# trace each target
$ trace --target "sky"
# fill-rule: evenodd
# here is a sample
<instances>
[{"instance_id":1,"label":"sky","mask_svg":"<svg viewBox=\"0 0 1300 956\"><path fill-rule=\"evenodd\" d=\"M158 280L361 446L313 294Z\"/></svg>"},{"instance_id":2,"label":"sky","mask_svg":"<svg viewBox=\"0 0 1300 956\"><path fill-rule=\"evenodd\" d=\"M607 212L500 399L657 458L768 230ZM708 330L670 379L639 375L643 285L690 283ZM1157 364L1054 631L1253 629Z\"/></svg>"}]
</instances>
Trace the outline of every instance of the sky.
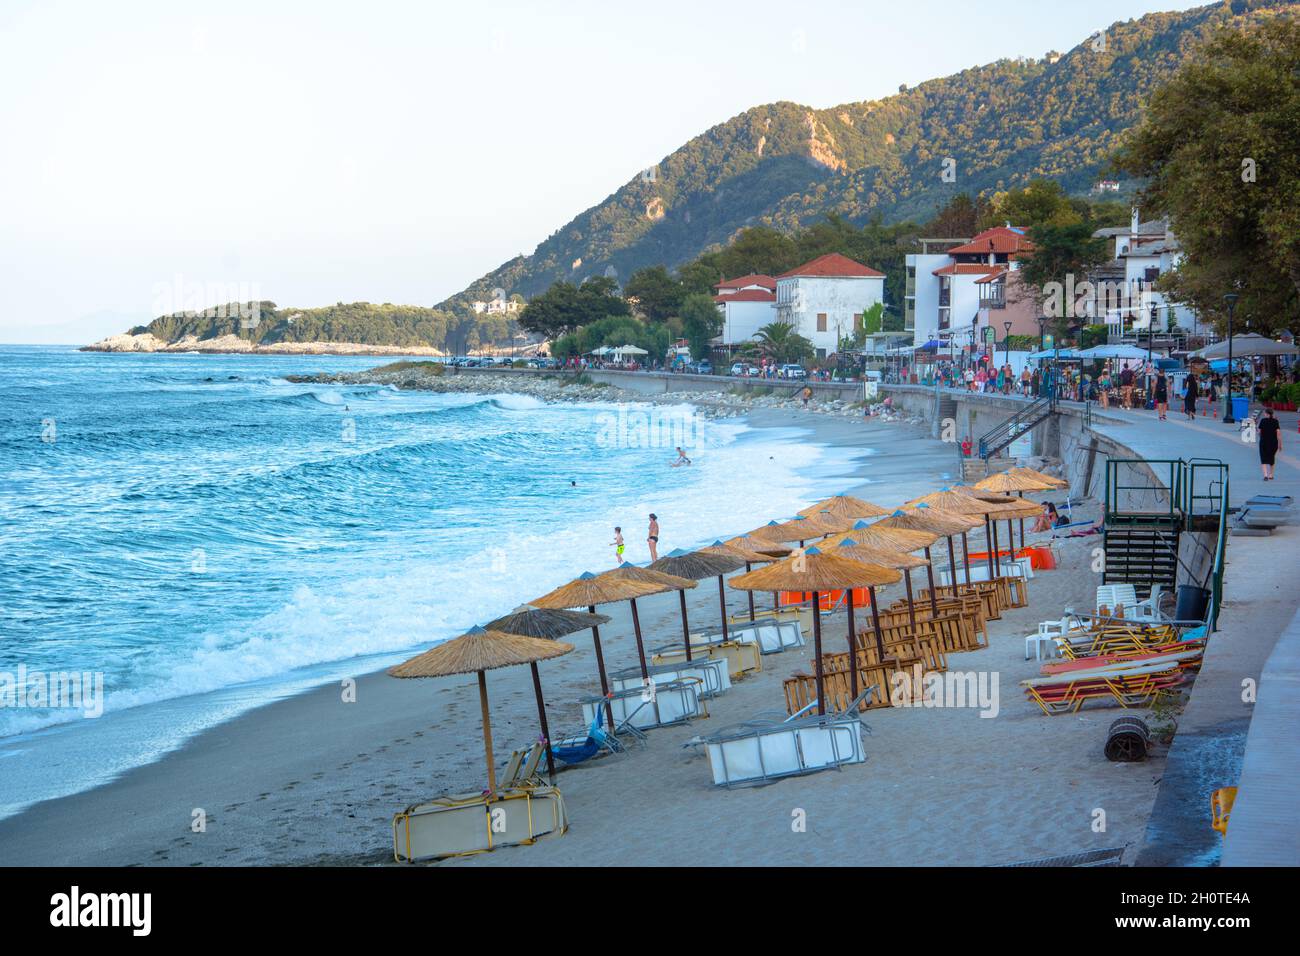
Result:
<instances>
[{"instance_id":1,"label":"sky","mask_svg":"<svg viewBox=\"0 0 1300 956\"><path fill-rule=\"evenodd\" d=\"M1068 50L1116 20L1201 5L1173 0L1055 0L988 16L965 0L742 2L377 2L36 2L0 0L0 290L0 343L84 343L146 322L157 314L253 297L300 308L353 300L433 305L544 238L697 134L753 106L784 99L819 108L892 95L898 88L1002 58Z\"/></svg>"}]
</instances>

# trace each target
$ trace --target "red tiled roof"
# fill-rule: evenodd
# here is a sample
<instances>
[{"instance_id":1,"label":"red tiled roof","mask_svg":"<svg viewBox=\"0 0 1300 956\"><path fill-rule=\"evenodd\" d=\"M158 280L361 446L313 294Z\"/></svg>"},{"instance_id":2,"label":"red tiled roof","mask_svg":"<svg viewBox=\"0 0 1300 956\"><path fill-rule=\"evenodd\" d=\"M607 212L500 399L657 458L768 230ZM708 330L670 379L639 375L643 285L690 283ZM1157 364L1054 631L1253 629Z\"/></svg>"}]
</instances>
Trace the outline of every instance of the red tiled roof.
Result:
<instances>
[{"instance_id":1,"label":"red tiled roof","mask_svg":"<svg viewBox=\"0 0 1300 956\"><path fill-rule=\"evenodd\" d=\"M984 284L991 283L1007 275L1011 271L1003 267L999 267L998 269L976 280L975 284Z\"/></svg>"},{"instance_id":2,"label":"red tiled roof","mask_svg":"<svg viewBox=\"0 0 1300 956\"><path fill-rule=\"evenodd\" d=\"M1033 250L1033 244L1027 238L1022 230L1004 227L997 227L985 231L976 236L967 244L947 250L947 255L981 255L990 253L1007 254Z\"/></svg>"},{"instance_id":3,"label":"red tiled roof","mask_svg":"<svg viewBox=\"0 0 1300 956\"><path fill-rule=\"evenodd\" d=\"M832 253L817 258L781 275L778 279L798 277L859 277L884 278L884 274L842 255Z\"/></svg>"},{"instance_id":4,"label":"red tiled roof","mask_svg":"<svg viewBox=\"0 0 1300 956\"><path fill-rule=\"evenodd\" d=\"M776 285L776 279L766 274L751 274L737 278L723 281L715 286L716 290L729 289L741 289L747 286L760 286L764 288L774 290Z\"/></svg>"},{"instance_id":5,"label":"red tiled roof","mask_svg":"<svg viewBox=\"0 0 1300 956\"><path fill-rule=\"evenodd\" d=\"M954 263L933 271L932 275L941 276L966 275L989 275L1002 269L1002 266L992 266L982 263Z\"/></svg>"},{"instance_id":6,"label":"red tiled roof","mask_svg":"<svg viewBox=\"0 0 1300 956\"><path fill-rule=\"evenodd\" d=\"M774 293L763 289L748 289L724 295L718 295L714 297L715 303L742 302L776 302L776 297Z\"/></svg>"}]
</instances>

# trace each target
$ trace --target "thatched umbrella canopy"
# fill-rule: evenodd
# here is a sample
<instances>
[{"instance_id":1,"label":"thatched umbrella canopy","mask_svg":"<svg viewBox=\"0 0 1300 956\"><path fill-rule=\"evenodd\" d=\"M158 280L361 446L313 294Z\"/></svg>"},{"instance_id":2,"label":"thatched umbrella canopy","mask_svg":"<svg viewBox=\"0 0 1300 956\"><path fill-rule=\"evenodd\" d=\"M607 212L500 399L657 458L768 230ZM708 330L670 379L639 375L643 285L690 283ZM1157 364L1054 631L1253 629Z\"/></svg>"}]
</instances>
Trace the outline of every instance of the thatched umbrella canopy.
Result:
<instances>
[{"instance_id":1,"label":"thatched umbrella canopy","mask_svg":"<svg viewBox=\"0 0 1300 956\"><path fill-rule=\"evenodd\" d=\"M605 572L600 577L641 584L653 588L650 594L666 593L675 590L682 592L686 589L694 589L697 585L694 580L625 563L616 568ZM648 595L638 594L628 596L630 605L638 656L643 678L648 680L648 672L638 608L636 602L637 598ZM685 602L683 593L681 606L683 630L687 632L688 626L685 615ZM688 637L686 645L686 656L690 661L691 651Z\"/></svg>"},{"instance_id":2,"label":"thatched umbrella canopy","mask_svg":"<svg viewBox=\"0 0 1300 956\"><path fill-rule=\"evenodd\" d=\"M878 522L874 524L861 523L849 531L829 537L824 543L827 547L835 547L845 540L852 539L859 545L890 551L908 552L917 551L934 544L940 535L934 532L911 529L904 529L881 527Z\"/></svg>"},{"instance_id":3,"label":"thatched umbrella canopy","mask_svg":"<svg viewBox=\"0 0 1300 956\"><path fill-rule=\"evenodd\" d=\"M684 578L700 580L706 577L717 576L721 618L721 629L723 640L727 641L727 614L724 575L747 565L745 559L738 554L719 550L701 550L693 552L678 549L649 565L651 570ZM686 607L684 591L679 591L681 603L681 612L687 659L691 660L690 636L686 618Z\"/></svg>"},{"instance_id":4,"label":"thatched umbrella canopy","mask_svg":"<svg viewBox=\"0 0 1300 956\"><path fill-rule=\"evenodd\" d=\"M525 663L535 666L536 662L562 656L575 650L570 644L475 627L462 636L438 645L411 659L390 669L388 673L396 678L431 678L476 672L479 689L488 777L488 794L494 793L496 788L495 769L485 671ZM539 682L535 685L539 709L544 711Z\"/></svg>"},{"instance_id":5,"label":"thatched umbrella canopy","mask_svg":"<svg viewBox=\"0 0 1300 956\"><path fill-rule=\"evenodd\" d=\"M528 603L532 606L544 609L569 609L586 606L591 614L595 614L596 606L660 592L658 587L647 583L624 579L618 580L608 579L590 572L584 572L580 577ZM591 628L602 693L606 698L609 693L609 685L603 655L598 624L592 623ZM607 704L607 716L613 729L612 707Z\"/></svg>"},{"instance_id":6,"label":"thatched umbrella canopy","mask_svg":"<svg viewBox=\"0 0 1300 956\"><path fill-rule=\"evenodd\" d=\"M838 495L826 499L798 512L799 516L812 517L825 513L840 518L856 520L882 517L889 514L889 510L850 495Z\"/></svg>"},{"instance_id":7,"label":"thatched umbrella canopy","mask_svg":"<svg viewBox=\"0 0 1300 956\"><path fill-rule=\"evenodd\" d=\"M721 544L727 548L766 556L778 560L789 555L794 549L783 544L747 534L728 539ZM762 563L755 559L751 559L752 563Z\"/></svg>"},{"instance_id":8,"label":"thatched umbrella canopy","mask_svg":"<svg viewBox=\"0 0 1300 956\"><path fill-rule=\"evenodd\" d=\"M1020 473L1015 469L991 476L977 483L974 487L986 491L1009 494L1015 492L1022 501L1026 492L1048 491L1057 488L1058 484L1045 476L1037 477L1033 474ZM1037 517L1037 506L1033 513L1018 518L1020 530L1021 547L1025 547L1025 532L1024 523L1025 517ZM1011 526L1009 518L1009 535Z\"/></svg>"},{"instance_id":9,"label":"thatched umbrella canopy","mask_svg":"<svg viewBox=\"0 0 1300 956\"><path fill-rule=\"evenodd\" d=\"M976 483L973 487L980 490L998 494L1007 494L1051 490L1057 486L1044 480L1027 475L1018 474L1009 471L990 476Z\"/></svg>"},{"instance_id":10,"label":"thatched umbrella canopy","mask_svg":"<svg viewBox=\"0 0 1300 956\"><path fill-rule=\"evenodd\" d=\"M1064 489L1069 487L1069 482L1063 479L1032 469L1024 467L1017 467L1009 470L1007 474L1021 475L1042 481L1049 484L1053 489Z\"/></svg>"},{"instance_id":11,"label":"thatched umbrella canopy","mask_svg":"<svg viewBox=\"0 0 1300 956\"><path fill-rule=\"evenodd\" d=\"M600 614L559 609L548 609L522 605L509 614L485 625L485 630L551 640L555 640L580 630L597 627L610 621L610 617ZM548 773L553 783L555 774L553 753L537 662L530 662L530 666L539 713L542 735L546 742L546 752Z\"/></svg>"},{"instance_id":12,"label":"thatched umbrella canopy","mask_svg":"<svg viewBox=\"0 0 1300 956\"><path fill-rule=\"evenodd\" d=\"M901 578L899 572L890 568L862 563L813 548L794 553L790 558L732 579L730 586L743 590L812 592L816 677L819 713L825 714L824 673L822 658L821 621L818 595L822 592L868 587L873 608L877 607L875 587L899 582ZM856 637L850 628L850 668L852 696L857 698ZM884 658L883 640L877 616L876 623L876 638L881 662Z\"/></svg>"},{"instance_id":13,"label":"thatched umbrella canopy","mask_svg":"<svg viewBox=\"0 0 1300 956\"><path fill-rule=\"evenodd\" d=\"M740 542L751 543L764 547L761 542L757 542L750 538L734 538L727 542L719 540L700 551L707 553L721 553L738 557L742 560L746 572L752 570L752 565L773 563L788 554L788 549L781 547L778 553L755 551L743 546ZM756 621L756 613L753 592L747 592L749 618L751 622Z\"/></svg>"},{"instance_id":14,"label":"thatched umbrella canopy","mask_svg":"<svg viewBox=\"0 0 1300 956\"><path fill-rule=\"evenodd\" d=\"M913 509L896 511L892 515L877 522L875 527L888 529L924 531L943 536L947 541L951 581L955 585L957 581L954 536L966 534L969 530L981 526L982 520L974 516L938 511L922 503ZM927 568L932 613L937 616L933 567ZM926 560L932 562L932 556L928 545L925 549Z\"/></svg>"},{"instance_id":15,"label":"thatched umbrella canopy","mask_svg":"<svg viewBox=\"0 0 1300 956\"><path fill-rule=\"evenodd\" d=\"M992 525L991 516L1015 504L1014 499L987 500L981 492L974 492L968 487L945 488L940 491L909 502L906 506L913 507L923 504L940 511L948 511L963 515L980 516L984 521L988 543L988 564L990 579L996 578L994 555L997 545L996 531ZM964 556L968 584L970 579L968 558ZM968 553L968 541L963 533L963 548Z\"/></svg>"},{"instance_id":16,"label":"thatched umbrella canopy","mask_svg":"<svg viewBox=\"0 0 1300 956\"><path fill-rule=\"evenodd\" d=\"M929 560L896 551L861 545L851 537L845 539L832 549L832 553L844 556L863 563L902 571L907 596L910 625L915 629L916 623L913 590L910 574L913 569L924 567L929 568ZM848 595L848 611L850 632L854 627L854 611L852 603L852 591ZM873 605L872 609L873 619L878 625L878 609ZM933 586L930 594L933 601Z\"/></svg>"},{"instance_id":17,"label":"thatched umbrella canopy","mask_svg":"<svg viewBox=\"0 0 1300 956\"><path fill-rule=\"evenodd\" d=\"M772 522L749 533L751 537L775 543L801 542L846 530L853 523L820 515L815 517L797 517L784 522Z\"/></svg>"}]
</instances>

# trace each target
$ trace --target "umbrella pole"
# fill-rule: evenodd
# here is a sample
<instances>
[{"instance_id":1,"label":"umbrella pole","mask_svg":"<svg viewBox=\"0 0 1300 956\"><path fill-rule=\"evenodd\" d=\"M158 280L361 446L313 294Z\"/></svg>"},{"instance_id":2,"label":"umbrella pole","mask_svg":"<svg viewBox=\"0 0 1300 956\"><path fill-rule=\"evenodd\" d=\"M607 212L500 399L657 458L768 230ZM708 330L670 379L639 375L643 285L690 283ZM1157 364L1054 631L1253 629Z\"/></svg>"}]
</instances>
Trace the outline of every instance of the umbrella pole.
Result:
<instances>
[{"instance_id":1,"label":"umbrella pole","mask_svg":"<svg viewBox=\"0 0 1300 956\"><path fill-rule=\"evenodd\" d=\"M856 641L853 596L853 589L849 588L846 593L847 597L848 625L849 660L851 695L851 699L856 699L858 695L858 670L856 658Z\"/></svg>"},{"instance_id":2,"label":"umbrella pole","mask_svg":"<svg viewBox=\"0 0 1300 956\"><path fill-rule=\"evenodd\" d=\"M948 538L948 552L951 578L951 582L954 587L958 584L956 569L954 552L955 550L954 537L950 535Z\"/></svg>"},{"instance_id":3,"label":"umbrella pole","mask_svg":"<svg viewBox=\"0 0 1300 956\"><path fill-rule=\"evenodd\" d=\"M632 617L640 667L642 674L644 680L648 680L649 676L645 656L638 611L635 598L631 598L630 601Z\"/></svg>"},{"instance_id":4,"label":"umbrella pole","mask_svg":"<svg viewBox=\"0 0 1300 956\"><path fill-rule=\"evenodd\" d=\"M874 585L870 586L869 591L871 603L873 626L879 658L879 663L883 666L885 662L885 648L884 648L882 631L879 618L877 597Z\"/></svg>"},{"instance_id":5,"label":"umbrella pole","mask_svg":"<svg viewBox=\"0 0 1300 956\"><path fill-rule=\"evenodd\" d=\"M969 544L967 531L962 531L963 557L963 561L967 585L971 585L971 576L969 556Z\"/></svg>"},{"instance_id":6,"label":"umbrella pole","mask_svg":"<svg viewBox=\"0 0 1300 956\"><path fill-rule=\"evenodd\" d=\"M718 586L721 617L721 625L723 642L728 641L727 614L726 599L724 585L724 579L723 575L718 575Z\"/></svg>"},{"instance_id":7,"label":"umbrella pole","mask_svg":"<svg viewBox=\"0 0 1300 956\"><path fill-rule=\"evenodd\" d=\"M603 658L603 654L598 626L592 625L592 632L602 694L605 699L609 730L612 734L614 727L614 719L612 711L612 705L609 701L609 686ZM592 604L589 608L589 613L596 614L596 607Z\"/></svg>"},{"instance_id":8,"label":"umbrella pole","mask_svg":"<svg viewBox=\"0 0 1300 956\"><path fill-rule=\"evenodd\" d=\"M752 590L747 592L749 615L752 624L756 619L755 604ZM746 573L750 573L752 569L750 562L746 562L745 567Z\"/></svg>"},{"instance_id":9,"label":"umbrella pole","mask_svg":"<svg viewBox=\"0 0 1300 956\"><path fill-rule=\"evenodd\" d=\"M915 610L912 584L910 576L910 569L905 568L903 571L908 603L908 614L911 627L915 636L916 624Z\"/></svg>"},{"instance_id":10,"label":"umbrella pole","mask_svg":"<svg viewBox=\"0 0 1300 956\"><path fill-rule=\"evenodd\" d=\"M818 701L818 715L825 715L824 675L823 677L821 618L817 610L819 602L818 592L813 592L814 606L813 623L815 658L815 678Z\"/></svg>"},{"instance_id":11,"label":"umbrella pole","mask_svg":"<svg viewBox=\"0 0 1300 956\"><path fill-rule=\"evenodd\" d=\"M536 661L531 661L530 665L538 710L542 735L545 741L548 776L553 785L555 777L555 772L551 742L539 672Z\"/></svg>"},{"instance_id":12,"label":"umbrella pole","mask_svg":"<svg viewBox=\"0 0 1300 956\"><path fill-rule=\"evenodd\" d=\"M994 558L993 553L996 547L996 522L991 521L989 516L986 513L984 520L986 535L986 549L988 561L988 568L990 576L990 580L994 580L996 576L994 568Z\"/></svg>"},{"instance_id":13,"label":"umbrella pole","mask_svg":"<svg viewBox=\"0 0 1300 956\"><path fill-rule=\"evenodd\" d=\"M991 579L995 579L1000 576L1001 568L1000 546L998 530L998 524L996 519L991 519L990 524L992 529L993 541L991 552L991 563L990 567Z\"/></svg>"},{"instance_id":14,"label":"umbrella pole","mask_svg":"<svg viewBox=\"0 0 1300 956\"><path fill-rule=\"evenodd\" d=\"M679 589L680 609L682 624L686 659L688 662L692 660L690 634L687 613L686 599L684 589Z\"/></svg>"},{"instance_id":15,"label":"umbrella pole","mask_svg":"<svg viewBox=\"0 0 1300 956\"><path fill-rule=\"evenodd\" d=\"M938 613L935 589L935 584L933 568L933 563L927 564L927 575L929 586L930 601L932 618L937 619ZM950 562L952 562L952 541L951 536L948 537ZM953 583L956 584L955 564L951 569ZM930 548L926 547L925 552L927 561L930 561Z\"/></svg>"},{"instance_id":16,"label":"umbrella pole","mask_svg":"<svg viewBox=\"0 0 1300 956\"><path fill-rule=\"evenodd\" d=\"M477 671L481 709L488 777L488 794L494 794L496 789L495 771L485 671Z\"/></svg>"}]
</instances>

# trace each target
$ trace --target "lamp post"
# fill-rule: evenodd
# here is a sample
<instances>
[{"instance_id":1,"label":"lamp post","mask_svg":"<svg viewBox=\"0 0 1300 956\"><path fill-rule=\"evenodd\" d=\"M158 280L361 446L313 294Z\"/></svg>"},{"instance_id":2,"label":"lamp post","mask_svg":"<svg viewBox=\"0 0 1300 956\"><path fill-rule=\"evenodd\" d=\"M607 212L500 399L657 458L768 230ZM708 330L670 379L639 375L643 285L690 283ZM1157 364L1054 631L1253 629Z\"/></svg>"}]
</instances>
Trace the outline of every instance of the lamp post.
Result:
<instances>
[{"instance_id":1,"label":"lamp post","mask_svg":"<svg viewBox=\"0 0 1300 956\"><path fill-rule=\"evenodd\" d=\"M1158 312L1158 307L1153 306L1151 310L1150 319L1148 326L1148 355L1144 377L1144 386L1147 396L1145 407L1149 410L1155 409L1154 395L1152 385L1153 345L1154 327Z\"/></svg>"},{"instance_id":2,"label":"lamp post","mask_svg":"<svg viewBox=\"0 0 1300 956\"><path fill-rule=\"evenodd\" d=\"M1224 295L1224 300L1228 308L1228 321L1227 325L1228 347L1227 381L1225 411L1222 422L1226 424L1235 424L1232 406L1233 336L1233 318L1239 297L1238 293L1229 293Z\"/></svg>"},{"instance_id":3,"label":"lamp post","mask_svg":"<svg viewBox=\"0 0 1300 956\"><path fill-rule=\"evenodd\" d=\"M1011 328L1013 327L1013 322L1008 320L1003 323L1005 332L1004 339L1004 364L1009 364L1009 340Z\"/></svg>"}]
</instances>

